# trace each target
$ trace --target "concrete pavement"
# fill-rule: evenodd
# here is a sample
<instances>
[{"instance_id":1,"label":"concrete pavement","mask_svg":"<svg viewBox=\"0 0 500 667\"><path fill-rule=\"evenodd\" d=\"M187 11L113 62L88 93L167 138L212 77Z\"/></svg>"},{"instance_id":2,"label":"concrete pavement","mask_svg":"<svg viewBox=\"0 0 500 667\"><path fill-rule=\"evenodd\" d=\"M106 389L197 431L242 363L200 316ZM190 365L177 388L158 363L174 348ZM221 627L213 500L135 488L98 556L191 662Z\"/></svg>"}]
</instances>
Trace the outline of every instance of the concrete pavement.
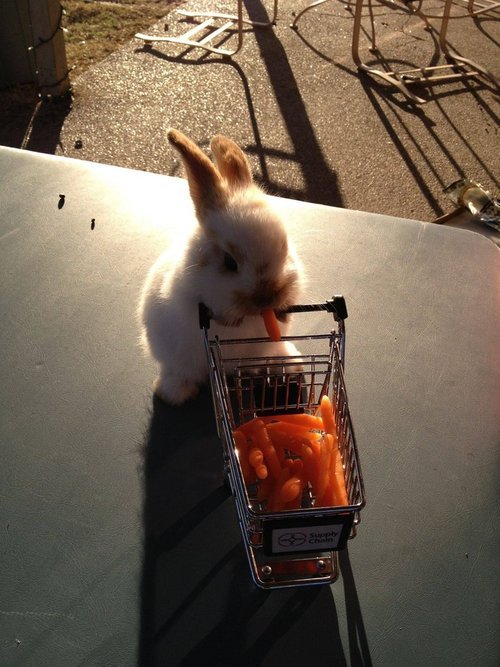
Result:
<instances>
[{"instance_id":1,"label":"concrete pavement","mask_svg":"<svg viewBox=\"0 0 500 667\"><path fill-rule=\"evenodd\" d=\"M399 91L358 72L350 54L354 5L331 1L303 15L295 32L289 27L295 13L305 5L280 0L277 24L269 29L245 29L242 51L230 59L167 43L156 43L150 49L135 39L73 81L74 97L72 108L63 120L54 150L55 154L172 175L182 174L178 156L168 145L165 129L173 125L207 148L212 135L220 132L233 138L248 154L256 177L272 194L325 204L431 221L455 208L442 191L445 186L464 175L498 194L499 155L498 120L498 89L484 78L471 78L418 89L429 101L420 107L410 103ZM437 32L426 30L422 20L403 11L398 3L384 2L373 7L378 47L392 68L446 63L437 46ZM498 11L468 18L465 4L455 0L452 20L447 34L454 50L481 63L500 78L500 24ZM187 9L235 11L235 3L225 0L189 0ZM183 32L194 23L171 14L167 18L170 35ZM248 0L245 11L255 19L270 13L271 6ZM440 0L425 0L426 13L437 16L444 6ZM376 55L369 52L367 38L363 34L362 57L375 63ZM164 22L144 27L144 31L164 36Z\"/></svg>"}]
</instances>

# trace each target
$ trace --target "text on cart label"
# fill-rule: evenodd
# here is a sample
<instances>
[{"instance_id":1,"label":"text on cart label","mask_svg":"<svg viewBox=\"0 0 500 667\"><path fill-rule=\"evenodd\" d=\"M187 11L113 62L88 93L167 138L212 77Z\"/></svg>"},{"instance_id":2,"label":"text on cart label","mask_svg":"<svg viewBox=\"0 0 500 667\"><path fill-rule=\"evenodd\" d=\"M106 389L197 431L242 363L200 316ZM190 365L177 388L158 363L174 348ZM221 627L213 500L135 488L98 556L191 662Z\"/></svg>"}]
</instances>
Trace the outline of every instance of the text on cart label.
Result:
<instances>
[{"instance_id":1,"label":"text on cart label","mask_svg":"<svg viewBox=\"0 0 500 667\"><path fill-rule=\"evenodd\" d=\"M319 525L294 528L280 528L272 530L272 553L315 551L332 550L337 548L342 532L343 525L330 525L323 526Z\"/></svg>"}]
</instances>

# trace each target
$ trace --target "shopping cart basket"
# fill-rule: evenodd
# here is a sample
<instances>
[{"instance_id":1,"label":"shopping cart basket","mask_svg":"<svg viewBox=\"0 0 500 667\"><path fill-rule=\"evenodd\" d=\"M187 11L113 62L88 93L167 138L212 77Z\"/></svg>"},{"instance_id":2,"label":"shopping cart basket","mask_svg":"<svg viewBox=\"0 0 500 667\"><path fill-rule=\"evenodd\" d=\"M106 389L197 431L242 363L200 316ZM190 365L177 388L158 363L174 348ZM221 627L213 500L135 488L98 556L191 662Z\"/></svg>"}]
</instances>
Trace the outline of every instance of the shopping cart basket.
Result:
<instances>
[{"instance_id":1,"label":"shopping cart basket","mask_svg":"<svg viewBox=\"0 0 500 667\"><path fill-rule=\"evenodd\" d=\"M200 303L200 326L203 330L218 434L222 442L224 469L235 503L242 536L253 580L257 586L267 589L304 585L331 583L339 576L337 551L345 547L348 538L355 536L365 498L363 483L344 381L345 323L347 312L344 297L336 296L322 304L298 305L288 308L289 313L324 311L333 315L334 327L329 333L286 337L281 340L293 342L300 351L300 356L259 356L259 346L270 341L266 338L220 340L217 336L210 338L210 312ZM256 419L279 420L280 415L317 414L323 395L328 395L332 406L348 505L319 507L310 483L305 484L297 508L274 511L261 493L262 480L245 481L235 441L235 430ZM255 356L240 358L230 353L243 343L247 351L255 348Z\"/></svg>"}]
</instances>

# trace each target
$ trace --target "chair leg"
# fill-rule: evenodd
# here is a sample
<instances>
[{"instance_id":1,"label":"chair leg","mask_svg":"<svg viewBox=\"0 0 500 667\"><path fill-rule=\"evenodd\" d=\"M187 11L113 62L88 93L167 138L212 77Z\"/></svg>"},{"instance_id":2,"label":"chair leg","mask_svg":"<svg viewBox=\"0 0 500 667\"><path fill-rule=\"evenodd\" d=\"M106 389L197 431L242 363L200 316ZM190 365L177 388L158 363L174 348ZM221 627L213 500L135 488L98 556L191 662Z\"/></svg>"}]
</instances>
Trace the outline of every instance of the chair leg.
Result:
<instances>
[{"instance_id":1,"label":"chair leg","mask_svg":"<svg viewBox=\"0 0 500 667\"><path fill-rule=\"evenodd\" d=\"M483 75L498 87L499 83L493 74L477 63L458 54L449 47L446 40L450 16L452 0L446 0L444 7L441 25L439 33L439 45L443 54L449 59L472 68L475 74ZM470 1L469 5L473 4L473 0Z\"/></svg>"}]
</instances>

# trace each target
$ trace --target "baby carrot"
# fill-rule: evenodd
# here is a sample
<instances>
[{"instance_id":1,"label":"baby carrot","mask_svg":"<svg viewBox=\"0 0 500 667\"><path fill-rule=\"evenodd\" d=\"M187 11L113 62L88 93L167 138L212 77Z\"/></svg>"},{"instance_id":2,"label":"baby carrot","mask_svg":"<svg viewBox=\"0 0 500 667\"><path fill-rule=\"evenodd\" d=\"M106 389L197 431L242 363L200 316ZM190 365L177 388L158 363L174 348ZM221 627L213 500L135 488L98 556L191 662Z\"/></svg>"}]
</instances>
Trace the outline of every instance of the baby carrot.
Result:
<instances>
[{"instance_id":1,"label":"baby carrot","mask_svg":"<svg viewBox=\"0 0 500 667\"><path fill-rule=\"evenodd\" d=\"M274 422L266 424L266 427L269 433L276 431L295 437L310 433L312 428L301 424L294 423L291 421L287 421L283 420L283 421ZM322 430L322 426L321 428L317 430Z\"/></svg>"},{"instance_id":2,"label":"baby carrot","mask_svg":"<svg viewBox=\"0 0 500 667\"><path fill-rule=\"evenodd\" d=\"M257 477L261 480L268 478L268 470L267 466L263 464L260 464L256 466L255 470Z\"/></svg>"},{"instance_id":3,"label":"baby carrot","mask_svg":"<svg viewBox=\"0 0 500 667\"><path fill-rule=\"evenodd\" d=\"M330 467L330 475L329 484L321 503L324 506L342 506L349 505L349 503L344 476L341 455L338 446L334 445Z\"/></svg>"},{"instance_id":4,"label":"baby carrot","mask_svg":"<svg viewBox=\"0 0 500 667\"><path fill-rule=\"evenodd\" d=\"M262 419L254 418L250 420L239 426L237 430L243 432L246 437L250 438L261 428L264 423Z\"/></svg>"},{"instance_id":5,"label":"baby carrot","mask_svg":"<svg viewBox=\"0 0 500 667\"><path fill-rule=\"evenodd\" d=\"M330 474L332 450L333 450L333 436L328 433L325 436L321 445L320 456L317 462L318 472L317 485L315 489L313 486L313 492L316 497L317 502L321 503L329 482Z\"/></svg>"},{"instance_id":6,"label":"baby carrot","mask_svg":"<svg viewBox=\"0 0 500 667\"><path fill-rule=\"evenodd\" d=\"M301 449L301 453L303 464L304 473L303 474L305 482L310 482L313 488L317 485L317 475L316 458L314 455L313 450L308 446L302 443Z\"/></svg>"},{"instance_id":7,"label":"baby carrot","mask_svg":"<svg viewBox=\"0 0 500 667\"><path fill-rule=\"evenodd\" d=\"M321 400L320 406L321 416L323 423L325 432L330 434L336 438L336 429L335 422L332 405L329 397L325 394Z\"/></svg>"},{"instance_id":8,"label":"baby carrot","mask_svg":"<svg viewBox=\"0 0 500 667\"><path fill-rule=\"evenodd\" d=\"M293 475L300 476L303 474L303 470L304 466L303 462L300 458L294 459L289 458L284 461L286 466L290 471Z\"/></svg>"},{"instance_id":9,"label":"baby carrot","mask_svg":"<svg viewBox=\"0 0 500 667\"><path fill-rule=\"evenodd\" d=\"M308 429L312 429L323 430L324 426L322 420L319 416L312 415L305 413L299 413L297 414L288 414L280 415L279 418L275 417L271 418L263 418L264 420L269 419L275 422L288 423Z\"/></svg>"},{"instance_id":10,"label":"baby carrot","mask_svg":"<svg viewBox=\"0 0 500 667\"><path fill-rule=\"evenodd\" d=\"M283 503L288 503L296 499L299 494L301 490L302 483L300 477L292 476L283 483L279 489L279 493L280 499Z\"/></svg>"},{"instance_id":11,"label":"baby carrot","mask_svg":"<svg viewBox=\"0 0 500 667\"><path fill-rule=\"evenodd\" d=\"M256 421L260 421L260 427L259 425L255 432L256 438L256 443L263 452L264 454L266 464L275 478L278 479L283 470L280 463L276 450L266 430L264 423L259 420Z\"/></svg>"},{"instance_id":12,"label":"baby carrot","mask_svg":"<svg viewBox=\"0 0 500 667\"><path fill-rule=\"evenodd\" d=\"M341 454L338 446L334 446L335 462L335 479L336 499L338 505L348 505L349 501L347 491L345 480L344 472Z\"/></svg>"},{"instance_id":13,"label":"baby carrot","mask_svg":"<svg viewBox=\"0 0 500 667\"><path fill-rule=\"evenodd\" d=\"M310 433L306 444L312 449L314 455L318 460L320 455L321 449L321 443L322 437L314 433Z\"/></svg>"},{"instance_id":14,"label":"baby carrot","mask_svg":"<svg viewBox=\"0 0 500 667\"><path fill-rule=\"evenodd\" d=\"M292 470L292 477L293 477L299 480L299 487L298 492L294 499L286 503L285 509L300 509L302 504L302 498L304 486L306 482L304 478L304 469L303 462L298 459L294 462L301 465L299 466L295 466L295 470Z\"/></svg>"},{"instance_id":15,"label":"baby carrot","mask_svg":"<svg viewBox=\"0 0 500 667\"><path fill-rule=\"evenodd\" d=\"M329 485L322 499L321 506L333 507L340 506L345 506L349 505L345 481L342 475L330 475Z\"/></svg>"},{"instance_id":16,"label":"baby carrot","mask_svg":"<svg viewBox=\"0 0 500 667\"><path fill-rule=\"evenodd\" d=\"M279 327L277 319L274 310L269 308L262 311L261 313L267 333L272 341L276 342L281 340L281 336Z\"/></svg>"},{"instance_id":17,"label":"baby carrot","mask_svg":"<svg viewBox=\"0 0 500 667\"><path fill-rule=\"evenodd\" d=\"M263 463L264 457L262 450L255 447L251 447L248 452L248 460L251 466L256 468Z\"/></svg>"},{"instance_id":18,"label":"baby carrot","mask_svg":"<svg viewBox=\"0 0 500 667\"><path fill-rule=\"evenodd\" d=\"M290 473L287 467L281 469L279 476L275 480L274 486L272 492L268 501L268 509L272 512L282 511L285 506L285 502L281 496L281 490L286 481L290 478Z\"/></svg>"},{"instance_id":19,"label":"baby carrot","mask_svg":"<svg viewBox=\"0 0 500 667\"><path fill-rule=\"evenodd\" d=\"M298 455L300 451L300 447L301 443L309 444L311 435L309 432L305 431L298 432L295 436L293 434L284 432L280 428L272 429L268 428L267 431L273 444L280 456L284 456L288 453L293 452Z\"/></svg>"},{"instance_id":20,"label":"baby carrot","mask_svg":"<svg viewBox=\"0 0 500 667\"><path fill-rule=\"evenodd\" d=\"M289 434L281 432L281 429L269 429L269 423L266 427L266 430L270 438L278 453L283 456L286 450L288 450L292 447L293 441Z\"/></svg>"}]
</instances>

